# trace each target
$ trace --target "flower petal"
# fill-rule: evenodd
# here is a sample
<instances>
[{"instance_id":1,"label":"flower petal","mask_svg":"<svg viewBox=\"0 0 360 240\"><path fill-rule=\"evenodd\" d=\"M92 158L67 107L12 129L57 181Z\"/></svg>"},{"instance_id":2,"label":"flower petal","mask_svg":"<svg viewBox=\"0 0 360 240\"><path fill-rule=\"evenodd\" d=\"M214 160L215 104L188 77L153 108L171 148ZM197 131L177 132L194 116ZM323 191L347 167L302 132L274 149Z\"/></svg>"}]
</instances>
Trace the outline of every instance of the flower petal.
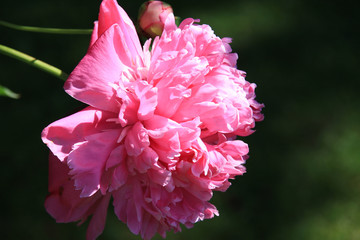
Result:
<instances>
[{"instance_id":1,"label":"flower petal","mask_svg":"<svg viewBox=\"0 0 360 240\"><path fill-rule=\"evenodd\" d=\"M89 240L94 240L103 232L105 225L107 213L107 211L111 195L112 194L107 194L100 200L99 201L89 224L88 229L87 227L86 239Z\"/></svg>"},{"instance_id":2,"label":"flower petal","mask_svg":"<svg viewBox=\"0 0 360 240\"><path fill-rule=\"evenodd\" d=\"M144 149L150 145L149 138L149 137L146 130L143 125L139 122L137 122L131 129L127 134L126 138L125 139L125 147L128 155L133 156L139 156L144 150Z\"/></svg>"},{"instance_id":3,"label":"flower petal","mask_svg":"<svg viewBox=\"0 0 360 240\"><path fill-rule=\"evenodd\" d=\"M124 186L113 192L113 196L114 200L113 202L114 208L115 213L120 220L127 224L131 232L135 234L139 233L142 226L143 206L144 199L143 194L140 183L136 178L129 178L127 183Z\"/></svg>"},{"instance_id":4,"label":"flower petal","mask_svg":"<svg viewBox=\"0 0 360 240\"><path fill-rule=\"evenodd\" d=\"M59 120L51 124L44 129L41 136L44 143L48 146L55 156L57 156L62 162L66 158L73 149L75 144L81 142L85 141L85 137L93 134L98 133L107 128L111 128L115 125L106 121L107 119L116 117L116 114L109 112L98 110L91 107L84 108L85 109L74 114Z\"/></svg>"},{"instance_id":5,"label":"flower petal","mask_svg":"<svg viewBox=\"0 0 360 240\"><path fill-rule=\"evenodd\" d=\"M142 56L143 54L140 42L135 27L133 23L127 14L124 9L119 6L116 0L103 0L100 7L99 17L98 36L101 36L108 29L114 24L119 24L120 30L123 34L124 40L129 51L134 54L138 56Z\"/></svg>"},{"instance_id":6,"label":"flower petal","mask_svg":"<svg viewBox=\"0 0 360 240\"><path fill-rule=\"evenodd\" d=\"M79 147L70 153L68 157L68 164L71 169L70 173L73 177L75 181L75 185L76 189L82 190L80 197L88 197L93 195L100 189L101 185L101 177L105 169L106 163L112 151L117 145L117 140L120 134L121 130L113 130L109 131L96 134L86 137L86 142L82 143Z\"/></svg>"},{"instance_id":7,"label":"flower petal","mask_svg":"<svg viewBox=\"0 0 360 240\"><path fill-rule=\"evenodd\" d=\"M90 43L89 47L90 47L95 43L98 38L98 21L95 21L94 24L93 33L92 31Z\"/></svg>"},{"instance_id":8,"label":"flower petal","mask_svg":"<svg viewBox=\"0 0 360 240\"><path fill-rule=\"evenodd\" d=\"M125 41L124 37L124 33L118 25L114 24L92 45L85 56L70 75L64 86L66 92L78 100L100 109L114 112L118 112L119 107L119 103L116 101L113 86L114 83L120 81L122 72L127 68L135 66L136 58L138 58L138 53L131 50Z\"/></svg>"},{"instance_id":9,"label":"flower petal","mask_svg":"<svg viewBox=\"0 0 360 240\"><path fill-rule=\"evenodd\" d=\"M45 207L48 213L59 222L68 222L84 220L91 214L91 209L96 205L96 201L101 197L97 194L89 198L80 198L80 191L76 190L75 189L73 180L71 180L68 174L69 170L68 166L64 163L60 162L53 154L50 154L49 159L49 194L45 201Z\"/></svg>"}]
</instances>

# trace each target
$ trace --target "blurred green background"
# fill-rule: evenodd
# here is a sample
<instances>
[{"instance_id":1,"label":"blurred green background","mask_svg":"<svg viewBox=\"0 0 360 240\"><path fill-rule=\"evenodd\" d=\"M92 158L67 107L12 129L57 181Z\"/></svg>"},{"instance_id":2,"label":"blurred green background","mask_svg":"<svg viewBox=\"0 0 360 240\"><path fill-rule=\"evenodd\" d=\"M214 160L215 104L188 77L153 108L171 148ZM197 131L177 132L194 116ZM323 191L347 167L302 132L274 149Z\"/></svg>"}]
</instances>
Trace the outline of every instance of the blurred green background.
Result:
<instances>
[{"instance_id":1,"label":"blurred green background","mask_svg":"<svg viewBox=\"0 0 360 240\"><path fill-rule=\"evenodd\" d=\"M359 89L359 7L354 1L270 0L210 1L169 1L178 16L200 18L202 23L210 24L219 37L233 37L232 49L239 54L238 68L247 72L247 80L257 84L257 99L265 104L265 120L257 124L255 133L244 140L250 145L250 158L246 165L248 173L236 179L226 193L216 193L212 201L219 208L220 216L197 224L191 229L184 228L181 234L168 233L168 239L247 240L318 239L337 240L360 239L360 158ZM48 150L40 139L41 130L50 123L67 115L82 105L67 95L62 88L63 82L34 68L0 54L0 83L21 94L21 100L0 97L1 146L0 150L1 170L0 178L1 190L1 239L85 239L86 223L78 228L75 223L58 224L46 213L43 204L47 191L47 160ZM92 23L97 17L100 1L70 0L55 1L41 0L0 1L0 19L18 24L48 27L71 28L92 28ZM86 52L90 36L53 35L21 32L0 27L0 43L22 51L60 68L69 74ZM126 226L117 220L110 207L104 234L98 239L141 239L130 233ZM129 1L119 0L119 4L134 18L142 1Z\"/></svg>"}]
</instances>

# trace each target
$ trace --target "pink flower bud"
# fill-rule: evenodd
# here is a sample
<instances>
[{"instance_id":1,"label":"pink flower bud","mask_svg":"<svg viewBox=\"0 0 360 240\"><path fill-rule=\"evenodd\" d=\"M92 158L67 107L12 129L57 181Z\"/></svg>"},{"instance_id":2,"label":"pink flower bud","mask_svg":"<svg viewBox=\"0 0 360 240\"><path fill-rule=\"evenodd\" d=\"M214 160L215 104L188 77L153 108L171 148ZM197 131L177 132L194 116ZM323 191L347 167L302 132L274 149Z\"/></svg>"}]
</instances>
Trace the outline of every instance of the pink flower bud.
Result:
<instances>
[{"instance_id":1,"label":"pink flower bud","mask_svg":"<svg viewBox=\"0 0 360 240\"><path fill-rule=\"evenodd\" d=\"M148 1L143 4L140 8L139 15L139 25L141 30L147 35L151 37L155 37L161 35L164 28L164 24L167 17L170 13L174 13L170 5L164 2L160 1Z\"/></svg>"}]
</instances>

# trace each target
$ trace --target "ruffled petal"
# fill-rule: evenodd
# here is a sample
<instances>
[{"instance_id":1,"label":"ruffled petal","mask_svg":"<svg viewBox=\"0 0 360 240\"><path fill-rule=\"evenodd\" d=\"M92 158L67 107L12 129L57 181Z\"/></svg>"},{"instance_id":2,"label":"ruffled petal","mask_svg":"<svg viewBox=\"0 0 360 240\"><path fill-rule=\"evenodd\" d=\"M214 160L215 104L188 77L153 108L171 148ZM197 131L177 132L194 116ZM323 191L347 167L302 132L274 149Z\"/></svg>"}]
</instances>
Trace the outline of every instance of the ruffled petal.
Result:
<instances>
[{"instance_id":1,"label":"ruffled petal","mask_svg":"<svg viewBox=\"0 0 360 240\"><path fill-rule=\"evenodd\" d=\"M196 118L192 121L184 122L180 124L167 118L158 115L154 115L154 117L148 120L144 121L144 125L147 130L148 134L151 139L151 147L156 151L159 156L159 159L165 163L169 163L173 162L174 158L180 156L180 152L184 149L188 148L191 144L200 134L200 129L197 127L201 124L198 118Z\"/></svg>"},{"instance_id":2,"label":"ruffled petal","mask_svg":"<svg viewBox=\"0 0 360 240\"><path fill-rule=\"evenodd\" d=\"M127 134L126 138L125 139L125 147L127 151L127 154L131 156L139 156L144 150L144 149L150 145L149 138L149 137L146 130L143 125L139 122L137 122L131 129Z\"/></svg>"},{"instance_id":3,"label":"ruffled petal","mask_svg":"<svg viewBox=\"0 0 360 240\"><path fill-rule=\"evenodd\" d=\"M164 31L168 31L167 32L176 30L177 27L175 22L175 18L173 14L174 13L169 13L171 14L167 15L164 26Z\"/></svg>"}]
</instances>

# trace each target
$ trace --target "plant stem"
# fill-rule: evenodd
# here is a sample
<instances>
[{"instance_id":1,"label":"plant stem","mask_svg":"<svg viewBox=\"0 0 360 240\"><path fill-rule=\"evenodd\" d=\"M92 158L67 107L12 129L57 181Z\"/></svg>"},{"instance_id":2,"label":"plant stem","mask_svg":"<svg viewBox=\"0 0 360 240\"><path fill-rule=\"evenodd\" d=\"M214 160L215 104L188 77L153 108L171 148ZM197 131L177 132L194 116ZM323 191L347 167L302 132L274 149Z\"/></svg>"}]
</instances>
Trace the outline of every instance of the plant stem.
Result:
<instances>
[{"instance_id":1,"label":"plant stem","mask_svg":"<svg viewBox=\"0 0 360 240\"><path fill-rule=\"evenodd\" d=\"M41 33L60 34L90 34L92 33L92 29L69 29L49 28L45 28L29 26L24 26L18 25L4 21L0 21L0 26L2 26L17 30L33 32Z\"/></svg>"},{"instance_id":2,"label":"plant stem","mask_svg":"<svg viewBox=\"0 0 360 240\"><path fill-rule=\"evenodd\" d=\"M13 58L24 62L30 65L48 73L60 79L65 81L67 79L68 75L61 70L55 67L35 58L26 54L6 46L0 44L0 53Z\"/></svg>"}]
</instances>

